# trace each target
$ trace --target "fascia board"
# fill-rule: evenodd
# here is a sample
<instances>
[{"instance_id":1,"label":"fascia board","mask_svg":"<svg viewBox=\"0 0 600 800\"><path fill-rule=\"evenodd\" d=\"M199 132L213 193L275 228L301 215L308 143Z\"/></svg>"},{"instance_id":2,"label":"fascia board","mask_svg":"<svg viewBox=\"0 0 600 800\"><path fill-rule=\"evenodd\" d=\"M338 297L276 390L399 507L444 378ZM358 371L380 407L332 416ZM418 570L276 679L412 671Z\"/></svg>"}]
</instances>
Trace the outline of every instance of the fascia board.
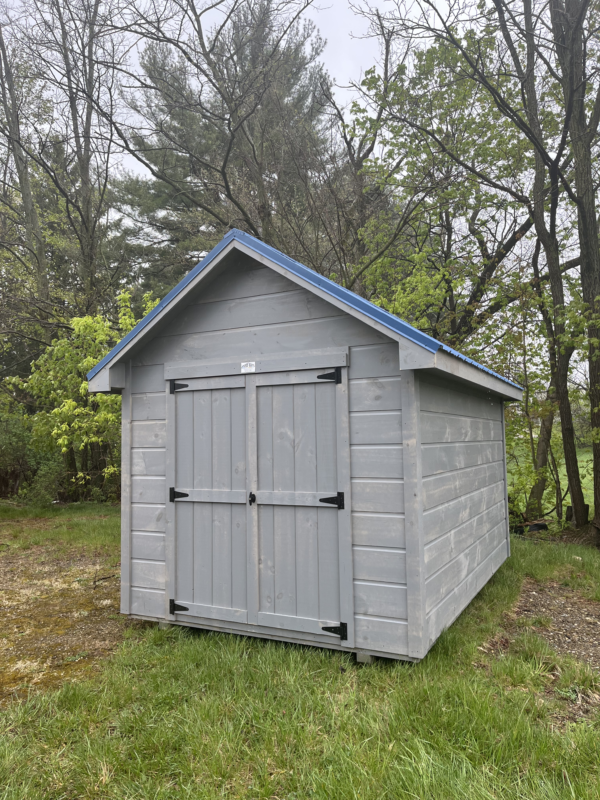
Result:
<instances>
[{"instance_id":1,"label":"fascia board","mask_svg":"<svg viewBox=\"0 0 600 800\"><path fill-rule=\"evenodd\" d=\"M521 388L471 364L440 349L434 356L434 362L430 368L476 385L508 400L518 401L522 399L523 392Z\"/></svg>"},{"instance_id":2,"label":"fascia board","mask_svg":"<svg viewBox=\"0 0 600 800\"><path fill-rule=\"evenodd\" d=\"M117 363L112 365L108 364L93 376L88 382L88 392L92 394L95 393L111 393L124 389L126 384L126 371L124 363Z\"/></svg>"}]
</instances>

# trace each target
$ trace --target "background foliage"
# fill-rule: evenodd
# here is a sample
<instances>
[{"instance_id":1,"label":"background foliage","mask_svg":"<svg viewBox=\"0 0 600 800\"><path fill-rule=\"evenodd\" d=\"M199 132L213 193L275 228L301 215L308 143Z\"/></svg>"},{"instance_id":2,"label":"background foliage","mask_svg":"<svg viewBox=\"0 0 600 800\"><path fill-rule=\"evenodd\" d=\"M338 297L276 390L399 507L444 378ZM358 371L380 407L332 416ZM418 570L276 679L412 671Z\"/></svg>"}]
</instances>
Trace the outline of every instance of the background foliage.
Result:
<instances>
[{"instance_id":1,"label":"background foliage","mask_svg":"<svg viewBox=\"0 0 600 800\"><path fill-rule=\"evenodd\" d=\"M0 12L0 365L3 393L0 409L0 493L40 502L86 498L117 499L119 482L119 396L88 395L85 374L231 227L242 228L524 386L525 401L506 410L511 509L516 518L563 514L573 502L581 525L581 503L600 497L600 440L597 413L598 312L593 299L597 229L581 222L597 201L598 125L600 114L595 5L582 6L576 20L540 3L450 4L441 9L425 1L408 13L400 1L387 4L385 14L365 3L354 10L368 19L382 55L354 89L354 102L342 108L321 60L324 42L303 15L312 0L219 0L216 4L106 0L21 0ZM567 77L583 69L585 90L571 103ZM584 187L585 168L592 178L591 191Z\"/></svg>"}]
</instances>

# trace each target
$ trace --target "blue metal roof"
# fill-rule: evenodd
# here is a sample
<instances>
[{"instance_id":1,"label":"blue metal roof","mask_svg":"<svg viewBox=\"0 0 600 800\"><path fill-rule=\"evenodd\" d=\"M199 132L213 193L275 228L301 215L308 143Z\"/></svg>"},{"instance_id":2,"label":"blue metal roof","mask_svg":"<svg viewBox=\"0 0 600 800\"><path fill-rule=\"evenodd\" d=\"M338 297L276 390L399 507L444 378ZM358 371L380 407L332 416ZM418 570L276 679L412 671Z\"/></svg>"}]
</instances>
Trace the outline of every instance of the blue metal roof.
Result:
<instances>
[{"instance_id":1,"label":"blue metal roof","mask_svg":"<svg viewBox=\"0 0 600 800\"><path fill-rule=\"evenodd\" d=\"M218 245L198 264L104 357L87 375L89 381L127 345L139 336L147 325L181 293L186 286L216 258L231 241L238 241L255 252L265 257L311 284L384 326L434 353L440 349L491 375L516 388L521 388L516 384L425 334L402 320L351 291L322 276L270 246L243 231L233 229L227 233Z\"/></svg>"}]
</instances>

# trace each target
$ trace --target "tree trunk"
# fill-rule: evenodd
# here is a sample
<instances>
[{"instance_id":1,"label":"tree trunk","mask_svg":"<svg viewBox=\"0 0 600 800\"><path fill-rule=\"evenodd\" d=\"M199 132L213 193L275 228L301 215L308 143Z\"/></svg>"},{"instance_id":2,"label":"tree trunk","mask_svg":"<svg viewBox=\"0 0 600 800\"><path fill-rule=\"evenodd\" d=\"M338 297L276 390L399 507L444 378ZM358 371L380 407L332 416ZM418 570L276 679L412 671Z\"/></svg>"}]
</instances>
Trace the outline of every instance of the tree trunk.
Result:
<instances>
[{"instance_id":1,"label":"tree trunk","mask_svg":"<svg viewBox=\"0 0 600 800\"><path fill-rule=\"evenodd\" d=\"M22 145L19 106L13 71L6 49L1 25L0 27L0 77L2 105L8 127L11 151L13 152L25 218L25 231L27 246L35 265L37 298L45 304L49 302L49 285L45 243L43 237L38 213L32 192L27 155ZM38 315L42 320L47 318L47 307L43 307Z\"/></svg>"},{"instance_id":2,"label":"tree trunk","mask_svg":"<svg viewBox=\"0 0 600 800\"><path fill-rule=\"evenodd\" d=\"M599 229L596 210L591 146L595 133L596 122L589 128L586 117L586 96L588 77L585 58L592 58L586 54L586 33L584 29L587 8L585 0L552 0L550 7L554 40L562 74L562 86L566 110L570 109L568 128L571 142L577 195L578 227L581 261L580 269L583 300L587 307L588 321L588 359L592 432L600 432L600 352L599 341L600 327L598 323L600 312L600 252ZM593 454L595 525L600 528L600 442L593 442Z\"/></svg>"},{"instance_id":3,"label":"tree trunk","mask_svg":"<svg viewBox=\"0 0 600 800\"><path fill-rule=\"evenodd\" d=\"M541 419L540 430L537 443L535 467L538 477L530 492L526 508L526 512L528 519L543 517L543 497L547 483L546 470L548 466L550 445L555 415L555 408L556 398L554 382L553 380L548 388L546 400L547 408Z\"/></svg>"},{"instance_id":4,"label":"tree trunk","mask_svg":"<svg viewBox=\"0 0 600 800\"><path fill-rule=\"evenodd\" d=\"M559 345L555 348L556 356L556 394L559 410L566 469L575 525L579 528L587 523L587 515L579 471L572 413L568 388L568 375L570 359L574 348L560 345L565 333L564 311L565 305L564 292L559 257L559 248L555 232L546 228L544 217L545 194L543 182L536 178L537 189L534 210L536 221L536 231L544 249L550 278L550 286L553 303L553 320L554 340ZM558 191L554 183L553 191ZM536 161L540 159L537 153Z\"/></svg>"}]
</instances>

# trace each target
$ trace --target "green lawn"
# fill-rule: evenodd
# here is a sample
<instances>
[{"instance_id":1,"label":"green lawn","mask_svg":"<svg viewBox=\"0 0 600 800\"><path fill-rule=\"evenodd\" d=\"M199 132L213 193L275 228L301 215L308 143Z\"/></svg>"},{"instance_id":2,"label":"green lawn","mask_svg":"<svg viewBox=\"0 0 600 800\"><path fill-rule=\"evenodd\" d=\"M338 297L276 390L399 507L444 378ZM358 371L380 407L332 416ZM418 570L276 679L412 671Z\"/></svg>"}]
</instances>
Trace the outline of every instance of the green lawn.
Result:
<instances>
[{"instance_id":1,"label":"green lawn","mask_svg":"<svg viewBox=\"0 0 600 800\"><path fill-rule=\"evenodd\" d=\"M554 655L545 642L529 632L510 633L511 644L502 657L477 648L504 628L503 614L516 599L523 577L561 579L590 597L600 600L600 553L590 548L513 541L513 556L419 665L380 660L374 666L358 666L350 655L220 634L148 627L130 631L124 645L98 678L34 696L0 710L0 798L12 800L214 798L364 798L401 798L491 800L495 799L600 798L600 715L573 724L567 721L571 695L595 688L595 679L587 668ZM59 547L62 535L72 543L92 536L96 547L117 548L118 511L108 509L106 519L88 529L89 505L51 512L54 527L45 526L40 512L38 529L29 527L27 537Z\"/></svg>"}]
</instances>

